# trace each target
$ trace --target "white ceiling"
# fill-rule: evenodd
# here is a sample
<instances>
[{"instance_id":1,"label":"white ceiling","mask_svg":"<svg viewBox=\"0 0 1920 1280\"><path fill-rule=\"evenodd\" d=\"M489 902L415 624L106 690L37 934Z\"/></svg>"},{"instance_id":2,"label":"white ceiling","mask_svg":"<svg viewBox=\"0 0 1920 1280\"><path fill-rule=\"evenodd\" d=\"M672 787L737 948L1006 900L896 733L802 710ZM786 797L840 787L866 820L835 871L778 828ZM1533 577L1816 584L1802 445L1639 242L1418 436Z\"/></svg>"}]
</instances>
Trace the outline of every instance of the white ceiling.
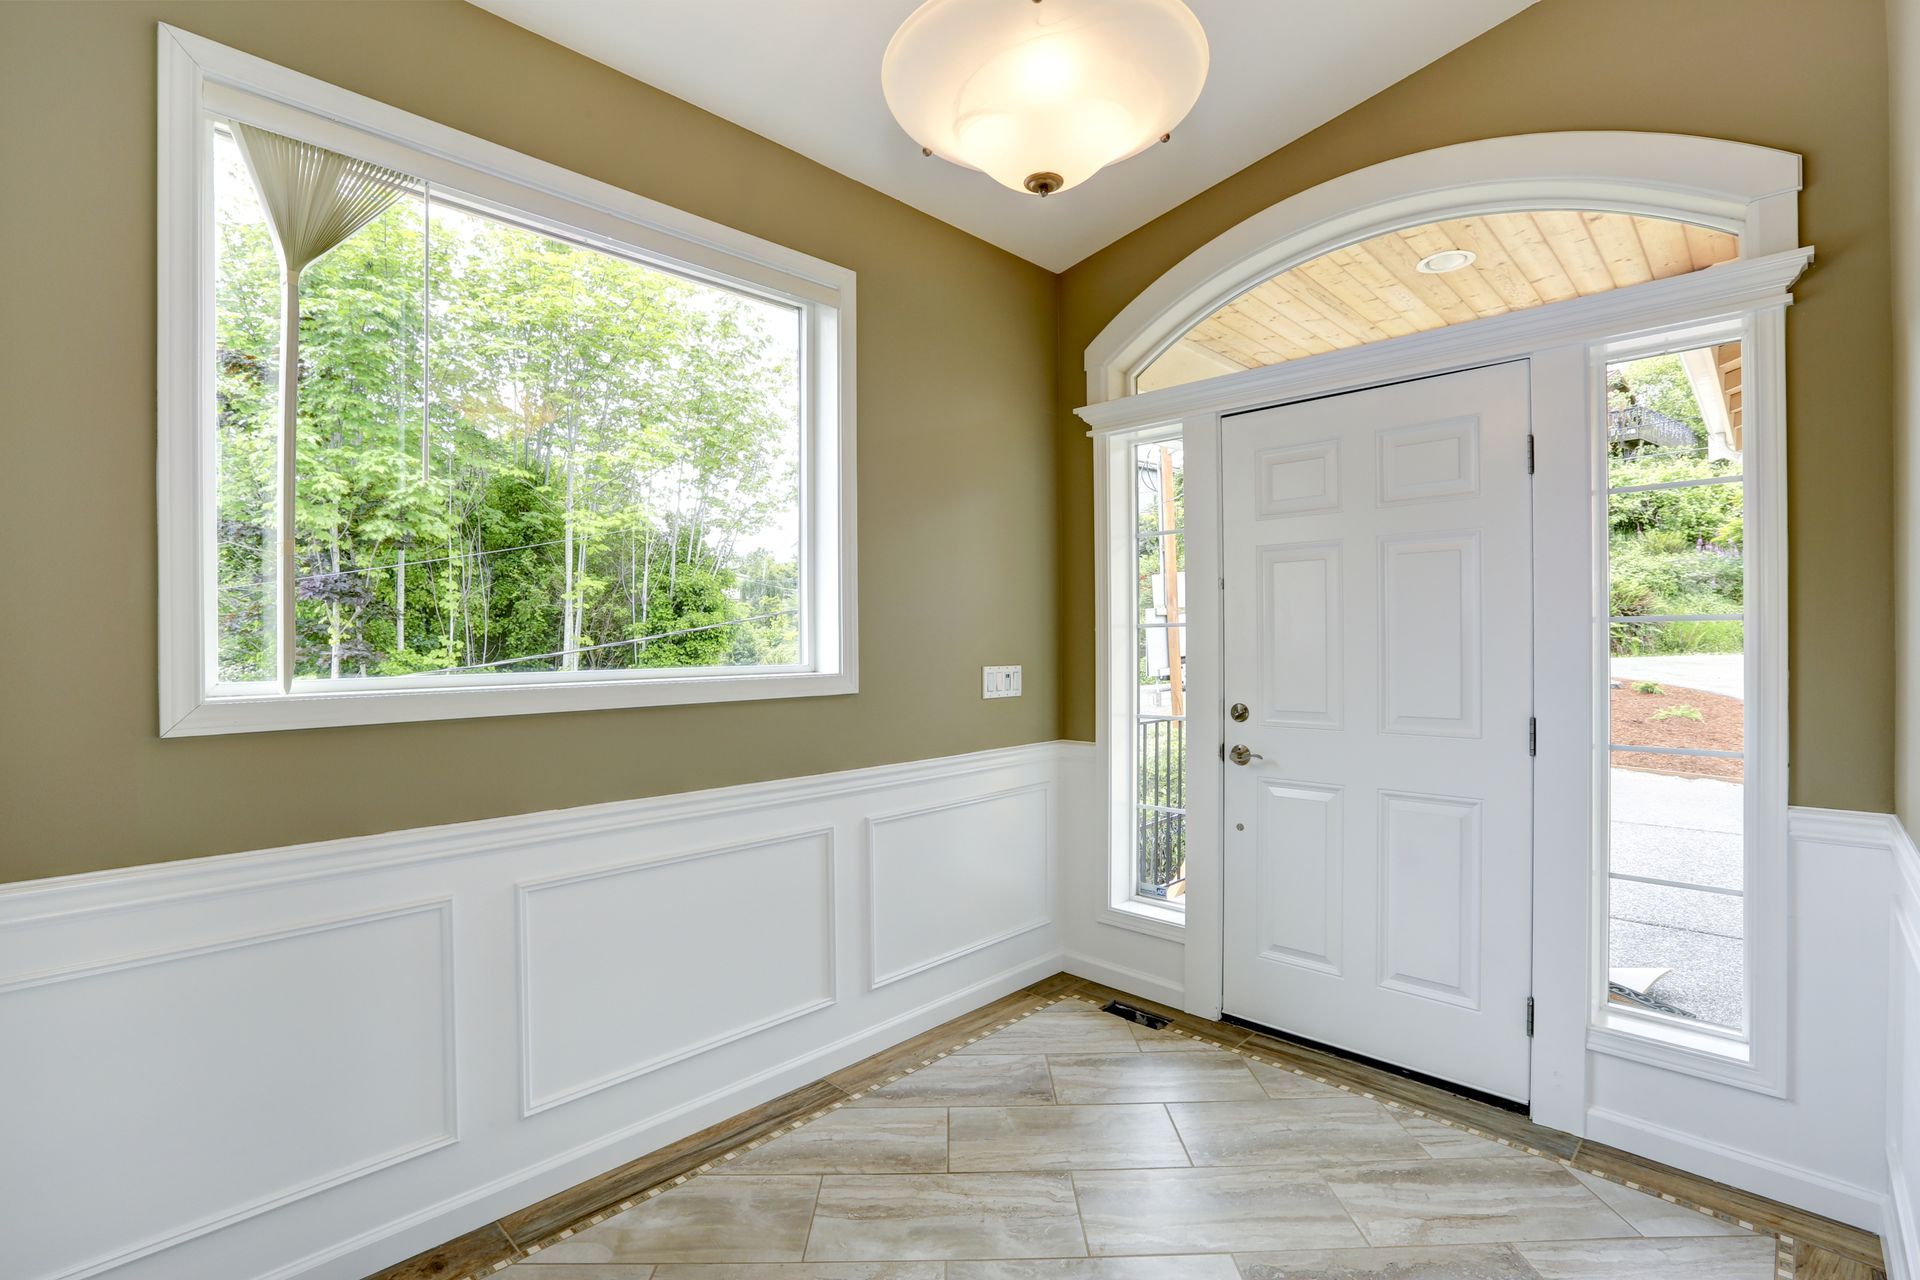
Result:
<instances>
[{"instance_id":1,"label":"white ceiling","mask_svg":"<svg viewBox=\"0 0 1920 1280\"><path fill-rule=\"evenodd\" d=\"M472 0L482 8L736 123L1048 269L1062 270L1529 6L1528 0L1188 0L1210 37L1211 69L1203 96L1170 142L1104 171L1077 188L1044 200L1003 188L983 174L924 156L892 119L881 93L880 62L886 43L919 0Z\"/></svg>"}]
</instances>

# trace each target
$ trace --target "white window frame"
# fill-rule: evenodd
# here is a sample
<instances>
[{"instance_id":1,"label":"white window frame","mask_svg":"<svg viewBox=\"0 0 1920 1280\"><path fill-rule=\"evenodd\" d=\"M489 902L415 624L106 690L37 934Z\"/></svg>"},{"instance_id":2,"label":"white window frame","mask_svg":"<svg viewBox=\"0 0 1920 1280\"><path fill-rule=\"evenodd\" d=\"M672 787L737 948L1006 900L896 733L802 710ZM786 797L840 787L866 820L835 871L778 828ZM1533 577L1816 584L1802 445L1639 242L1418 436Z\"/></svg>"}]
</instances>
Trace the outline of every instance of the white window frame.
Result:
<instances>
[{"instance_id":1,"label":"white window frame","mask_svg":"<svg viewBox=\"0 0 1920 1280\"><path fill-rule=\"evenodd\" d=\"M491 143L161 23L159 27L158 246L158 447L160 734L175 736L855 693L858 687L855 570L855 277L854 272ZM281 692L219 684L209 624L214 577L212 199L209 113L239 119L395 169L565 232L575 240L687 276L794 306L801 312L802 457L800 469L802 662L791 668L551 672L511 677L402 677L334 680Z\"/></svg>"},{"instance_id":2,"label":"white window frame","mask_svg":"<svg viewBox=\"0 0 1920 1280\"><path fill-rule=\"evenodd\" d=\"M1776 1097L1787 1097L1789 901L1787 710L1786 492L1785 488L1784 307L1768 307L1709 322L1600 343L1591 348L1591 420L1589 430L1595 456L1593 649L1595 742L1593 772L1594 909L1587 1047L1594 1052L1664 1068ZM1621 362L1735 341L1742 343L1743 405L1744 681L1743 884L1745 1032L1690 1026L1680 1020L1613 1004L1607 997L1611 837L1609 805L1609 608L1606 368Z\"/></svg>"},{"instance_id":3,"label":"white window frame","mask_svg":"<svg viewBox=\"0 0 1920 1280\"><path fill-rule=\"evenodd\" d=\"M1109 923L1154 936L1181 938L1186 921L1185 905L1146 897L1137 892L1137 795L1138 791L1136 635L1138 542L1134 453L1138 445L1183 439L1182 425L1176 421L1100 437L1095 482L1096 519L1101 532L1097 591L1101 633L1097 659L1100 711L1111 750L1107 753L1106 882L1100 915ZM1205 581L1195 575L1190 551L1186 575L1190 588ZM1190 639L1193 600L1183 597ZM1188 720L1186 751L1193 749L1192 722ZM1188 705L1194 706L1194 689L1188 681ZM1186 839L1192 843L1191 808ZM1186 542L1186 520L1181 531Z\"/></svg>"}]
</instances>

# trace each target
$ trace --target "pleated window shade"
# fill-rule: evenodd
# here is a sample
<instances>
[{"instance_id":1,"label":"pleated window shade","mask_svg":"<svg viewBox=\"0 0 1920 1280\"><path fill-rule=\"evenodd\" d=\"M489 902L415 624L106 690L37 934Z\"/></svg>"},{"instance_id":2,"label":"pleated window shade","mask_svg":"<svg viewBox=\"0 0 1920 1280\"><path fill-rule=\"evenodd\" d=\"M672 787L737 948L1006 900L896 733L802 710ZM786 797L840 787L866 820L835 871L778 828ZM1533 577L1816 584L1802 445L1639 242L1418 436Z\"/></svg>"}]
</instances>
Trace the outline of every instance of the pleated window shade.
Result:
<instances>
[{"instance_id":1,"label":"pleated window shade","mask_svg":"<svg viewBox=\"0 0 1920 1280\"><path fill-rule=\"evenodd\" d=\"M406 174L237 121L232 130L267 217L283 264L282 339L279 388L282 425L277 471L278 572L276 600L278 671L283 690L291 688L295 664L294 527L298 408L299 281L302 270L379 216L403 194L422 186Z\"/></svg>"}]
</instances>

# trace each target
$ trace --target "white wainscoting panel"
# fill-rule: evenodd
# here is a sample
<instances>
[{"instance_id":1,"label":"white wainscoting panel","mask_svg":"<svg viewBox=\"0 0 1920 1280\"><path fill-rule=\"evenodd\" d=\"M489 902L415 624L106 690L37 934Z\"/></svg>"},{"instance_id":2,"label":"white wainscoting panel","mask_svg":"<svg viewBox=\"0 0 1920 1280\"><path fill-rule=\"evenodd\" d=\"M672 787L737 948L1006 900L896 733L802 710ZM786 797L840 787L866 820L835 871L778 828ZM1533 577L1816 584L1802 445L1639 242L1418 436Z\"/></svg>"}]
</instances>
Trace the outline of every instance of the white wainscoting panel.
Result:
<instances>
[{"instance_id":1,"label":"white wainscoting panel","mask_svg":"<svg viewBox=\"0 0 1920 1280\"><path fill-rule=\"evenodd\" d=\"M72 1257L82 1274L137 1259L456 1141L450 899L100 962L0 983L0 1095L13 1099L0 1121L0 1203L34 1210L19 1221L7 1263L35 1276Z\"/></svg>"},{"instance_id":2,"label":"white wainscoting panel","mask_svg":"<svg viewBox=\"0 0 1920 1280\"><path fill-rule=\"evenodd\" d=\"M1049 788L1030 786L872 818L868 821L871 987L877 989L1052 923L1052 871L1046 853L1053 836Z\"/></svg>"},{"instance_id":3,"label":"white wainscoting panel","mask_svg":"<svg viewBox=\"0 0 1920 1280\"><path fill-rule=\"evenodd\" d=\"M852 772L0 886L0 1157L0 1215L7 1221L6 1280L354 1280L804 1084L1063 968L1063 942L1053 923L1060 788L1084 792L1088 746L1053 742Z\"/></svg>"},{"instance_id":4,"label":"white wainscoting panel","mask_svg":"<svg viewBox=\"0 0 1920 1280\"><path fill-rule=\"evenodd\" d=\"M576 1099L831 1005L835 1000L833 832L827 829L782 838L675 855L520 886L520 947L527 1114Z\"/></svg>"}]
</instances>

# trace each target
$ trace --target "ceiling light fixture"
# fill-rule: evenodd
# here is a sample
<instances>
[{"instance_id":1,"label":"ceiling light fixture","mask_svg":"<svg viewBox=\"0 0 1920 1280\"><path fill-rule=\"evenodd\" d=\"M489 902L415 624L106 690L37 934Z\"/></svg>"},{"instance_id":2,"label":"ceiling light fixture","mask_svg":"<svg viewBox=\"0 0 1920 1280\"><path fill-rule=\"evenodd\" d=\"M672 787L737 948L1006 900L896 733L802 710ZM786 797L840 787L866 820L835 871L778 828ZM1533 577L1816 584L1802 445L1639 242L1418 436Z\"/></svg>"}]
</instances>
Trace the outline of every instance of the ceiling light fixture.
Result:
<instances>
[{"instance_id":1,"label":"ceiling light fixture","mask_svg":"<svg viewBox=\"0 0 1920 1280\"><path fill-rule=\"evenodd\" d=\"M1419 271L1426 274L1445 274L1463 269L1473 264L1477 259L1477 255L1472 251L1456 249L1450 249L1433 253L1420 259L1416 265Z\"/></svg>"},{"instance_id":2,"label":"ceiling light fixture","mask_svg":"<svg viewBox=\"0 0 1920 1280\"><path fill-rule=\"evenodd\" d=\"M926 0L895 33L882 60L882 85L888 105L903 128L927 153L982 171L1009 188L1045 196L1077 185L1105 166L1128 158L1169 137L1196 101L1207 74L1209 52L1204 29L1182 0Z\"/></svg>"}]
</instances>

